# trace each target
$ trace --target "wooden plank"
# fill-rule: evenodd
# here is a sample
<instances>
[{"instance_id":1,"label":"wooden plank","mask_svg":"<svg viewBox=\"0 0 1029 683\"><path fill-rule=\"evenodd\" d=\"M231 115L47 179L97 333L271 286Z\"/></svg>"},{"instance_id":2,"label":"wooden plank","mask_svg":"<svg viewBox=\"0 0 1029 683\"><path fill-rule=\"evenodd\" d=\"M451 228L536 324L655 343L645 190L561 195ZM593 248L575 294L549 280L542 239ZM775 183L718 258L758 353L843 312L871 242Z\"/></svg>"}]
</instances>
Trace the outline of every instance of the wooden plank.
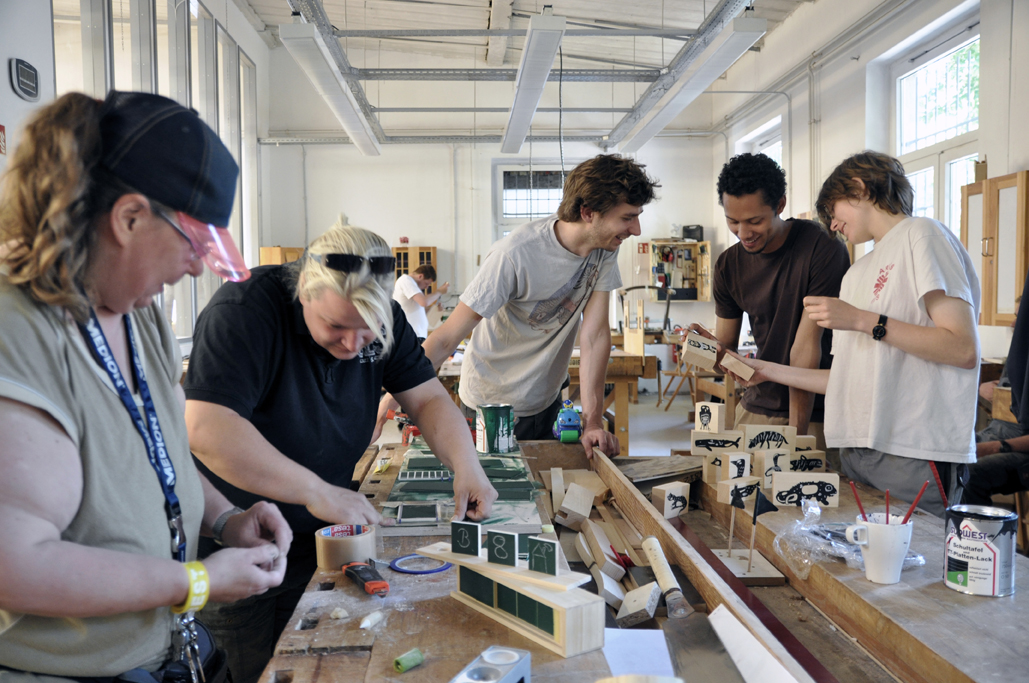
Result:
<instances>
[{"instance_id":1,"label":"wooden plank","mask_svg":"<svg viewBox=\"0 0 1029 683\"><path fill-rule=\"evenodd\" d=\"M1017 423L1018 419L1013 413L1011 409L1011 391L1010 387L998 387L994 388L994 393L992 403L992 418L998 420L1009 422Z\"/></svg>"},{"instance_id":2,"label":"wooden plank","mask_svg":"<svg viewBox=\"0 0 1029 683\"><path fill-rule=\"evenodd\" d=\"M356 465L352 477L351 490L357 491L371 468L374 464L377 458L379 447L373 444L368 447Z\"/></svg>"},{"instance_id":3,"label":"wooden plank","mask_svg":"<svg viewBox=\"0 0 1029 683\"><path fill-rule=\"evenodd\" d=\"M657 536L669 561L678 564L712 610L722 603L752 632L773 655L800 683L811 682L815 680L754 613L702 556L671 527L602 452L595 450L593 461L601 478L608 484L623 514L644 534ZM831 676L827 677L820 675L820 680L834 680Z\"/></svg>"},{"instance_id":4,"label":"wooden plank","mask_svg":"<svg viewBox=\"0 0 1029 683\"><path fill-rule=\"evenodd\" d=\"M597 475L590 470L581 469L571 470L564 470L560 468L553 468L549 471L545 470L540 473L545 486L556 494L556 490L553 486L553 470L560 470L563 483L565 488L574 483L590 490L594 495L594 505L602 504L606 498L609 489ZM561 506L557 505L555 510Z\"/></svg>"},{"instance_id":5,"label":"wooden plank","mask_svg":"<svg viewBox=\"0 0 1029 683\"><path fill-rule=\"evenodd\" d=\"M544 482L546 486L552 493L552 507L555 512L560 511L565 493L565 485L562 468L551 468L550 473L549 482L545 477Z\"/></svg>"},{"instance_id":6,"label":"wooden plank","mask_svg":"<svg viewBox=\"0 0 1029 683\"><path fill-rule=\"evenodd\" d=\"M843 562L815 563L807 579L799 578L772 548L775 537L802 516L800 508L781 507L779 512L759 516L755 547L787 577L792 586L903 681L914 683L961 683L1024 679L1025 653L1029 651L1029 631L1024 626L1025 613L1029 613L1029 558L1015 555L1016 593L1011 597L996 599L968 596L946 588L942 583L944 521L917 509L910 550L924 555L926 565L903 571L899 585L885 588L867 581L862 571L848 568ZM839 508L822 508L822 523L854 523L859 512L851 494L841 496ZM702 504L721 524L728 525L728 506L717 504L713 488L702 486ZM860 496L867 512L884 510L883 494L859 483ZM749 543L751 516L736 515L736 537ZM894 499L890 504L906 509L907 503Z\"/></svg>"},{"instance_id":7,"label":"wooden plank","mask_svg":"<svg viewBox=\"0 0 1029 683\"><path fill-rule=\"evenodd\" d=\"M589 517L593 502L593 493L584 487L577 484L571 484L567 490L560 509L555 516L556 522L577 531L582 521Z\"/></svg>"},{"instance_id":8,"label":"wooden plank","mask_svg":"<svg viewBox=\"0 0 1029 683\"><path fill-rule=\"evenodd\" d=\"M672 455L659 457L635 457L617 461L617 465L629 481L637 483L668 477L682 477L684 481L694 481L699 477L703 464L703 456L687 456Z\"/></svg>"}]
</instances>

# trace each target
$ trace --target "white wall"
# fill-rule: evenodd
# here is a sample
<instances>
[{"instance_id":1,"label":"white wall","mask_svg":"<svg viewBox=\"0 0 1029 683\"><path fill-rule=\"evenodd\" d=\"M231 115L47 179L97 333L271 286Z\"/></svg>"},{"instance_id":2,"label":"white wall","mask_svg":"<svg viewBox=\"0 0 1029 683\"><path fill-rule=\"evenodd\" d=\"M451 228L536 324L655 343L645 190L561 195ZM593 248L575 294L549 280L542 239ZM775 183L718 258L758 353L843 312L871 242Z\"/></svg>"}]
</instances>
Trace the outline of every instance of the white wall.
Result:
<instances>
[{"instance_id":1,"label":"white wall","mask_svg":"<svg viewBox=\"0 0 1029 683\"><path fill-rule=\"evenodd\" d=\"M0 155L0 173L3 172L17 145L20 130L25 120L38 105L21 99L15 93L10 85L9 62L10 58L19 58L29 62L38 70L40 79L40 102L44 103L53 100L55 90L53 72L54 66L51 10L49 2L19 2L5 1L0 3L0 66L4 70L0 82L0 124L5 127L7 155Z\"/></svg>"}]
</instances>

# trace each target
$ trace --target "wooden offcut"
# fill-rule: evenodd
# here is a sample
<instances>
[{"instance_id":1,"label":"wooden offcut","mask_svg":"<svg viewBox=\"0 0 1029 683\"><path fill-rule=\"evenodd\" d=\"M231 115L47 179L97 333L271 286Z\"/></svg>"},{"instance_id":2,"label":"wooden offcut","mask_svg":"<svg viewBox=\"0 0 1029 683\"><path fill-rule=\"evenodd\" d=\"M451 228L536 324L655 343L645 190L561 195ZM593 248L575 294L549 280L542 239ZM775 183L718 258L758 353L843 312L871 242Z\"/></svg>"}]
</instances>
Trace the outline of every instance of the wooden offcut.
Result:
<instances>
[{"instance_id":1,"label":"wooden offcut","mask_svg":"<svg viewBox=\"0 0 1029 683\"><path fill-rule=\"evenodd\" d=\"M601 571L616 580L621 580L625 573L625 569L618 563L611 548L611 543L605 532L595 523L588 519L582 522L582 535L587 543L594 560Z\"/></svg>"},{"instance_id":2,"label":"wooden offcut","mask_svg":"<svg viewBox=\"0 0 1029 683\"><path fill-rule=\"evenodd\" d=\"M693 332L688 332L682 346L683 357L686 362L709 371L715 369L717 353L717 342Z\"/></svg>"},{"instance_id":3,"label":"wooden offcut","mask_svg":"<svg viewBox=\"0 0 1029 683\"><path fill-rule=\"evenodd\" d=\"M627 592L616 617L616 622L620 628L628 628L653 618L661 595L660 589L656 581Z\"/></svg>"},{"instance_id":4,"label":"wooden offcut","mask_svg":"<svg viewBox=\"0 0 1029 683\"><path fill-rule=\"evenodd\" d=\"M723 368L739 377L744 381L748 381L753 377L755 370L733 356L726 354L723 358L721 364Z\"/></svg>"},{"instance_id":5,"label":"wooden offcut","mask_svg":"<svg viewBox=\"0 0 1029 683\"><path fill-rule=\"evenodd\" d=\"M574 530L579 530L582 521L588 518L593 506L594 495L589 489L577 484L572 484L568 487L561 505L555 513L555 522Z\"/></svg>"}]
</instances>

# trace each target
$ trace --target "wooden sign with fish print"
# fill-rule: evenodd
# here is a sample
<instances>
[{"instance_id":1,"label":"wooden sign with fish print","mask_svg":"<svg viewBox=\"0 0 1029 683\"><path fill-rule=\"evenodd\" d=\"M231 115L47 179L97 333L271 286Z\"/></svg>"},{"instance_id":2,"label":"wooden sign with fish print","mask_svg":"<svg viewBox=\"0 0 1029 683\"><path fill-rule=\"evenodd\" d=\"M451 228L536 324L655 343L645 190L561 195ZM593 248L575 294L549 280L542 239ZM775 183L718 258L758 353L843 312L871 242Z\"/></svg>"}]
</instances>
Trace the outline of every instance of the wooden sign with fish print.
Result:
<instances>
[{"instance_id":1,"label":"wooden sign with fish print","mask_svg":"<svg viewBox=\"0 0 1029 683\"><path fill-rule=\"evenodd\" d=\"M741 450L752 452L759 450L786 449L791 451L795 450L797 431L795 427L783 425L749 425L744 425L745 435L745 445Z\"/></svg>"},{"instance_id":2,"label":"wooden sign with fish print","mask_svg":"<svg viewBox=\"0 0 1029 683\"><path fill-rule=\"evenodd\" d=\"M746 450L744 442L744 433L740 431L729 431L716 433L692 430L691 435L691 454L703 456L730 451L742 451Z\"/></svg>"},{"instance_id":3,"label":"wooden sign with fish print","mask_svg":"<svg viewBox=\"0 0 1029 683\"><path fill-rule=\"evenodd\" d=\"M834 473L806 472L775 472L773 476L773 493L772 502L776 505L793 505L800 506L805 499L813 500L823 506L834 507L839 507L839 475Z\"/></svg>"}]
</instances>

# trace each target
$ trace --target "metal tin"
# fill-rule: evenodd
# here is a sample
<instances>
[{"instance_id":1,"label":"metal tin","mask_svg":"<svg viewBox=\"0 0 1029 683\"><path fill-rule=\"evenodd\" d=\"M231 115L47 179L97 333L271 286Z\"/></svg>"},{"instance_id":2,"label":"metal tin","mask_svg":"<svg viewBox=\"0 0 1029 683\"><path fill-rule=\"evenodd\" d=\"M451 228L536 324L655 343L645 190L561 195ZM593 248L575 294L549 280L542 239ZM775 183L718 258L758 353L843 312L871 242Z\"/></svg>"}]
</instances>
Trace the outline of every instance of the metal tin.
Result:
<instances>
[{"instance_id":1,"label":"metal tin","mask_svg":"<svg viewBox=\"0 0 1029 683\"><path fill-rule=\"evenodd\" d=\"M476 413L476 449L478 453L483 454L509 453L517 450L513 430L515 418L512 404L485 404L477 406Z\"/></svg>"},{"instance_id":2,"label":"metal tin","mask_svg":"<svg viewBox=\"0 0 1029 683\"><path fill-rule=\"evenodd\" d=\"M1011 511L993 507L969 505L956 505L946 509L946 527L944 581L949 588L968 594L1000 597L1013 594L1015 586L1014 563L1017 515Z\"/></svg>"}]
</instances>

